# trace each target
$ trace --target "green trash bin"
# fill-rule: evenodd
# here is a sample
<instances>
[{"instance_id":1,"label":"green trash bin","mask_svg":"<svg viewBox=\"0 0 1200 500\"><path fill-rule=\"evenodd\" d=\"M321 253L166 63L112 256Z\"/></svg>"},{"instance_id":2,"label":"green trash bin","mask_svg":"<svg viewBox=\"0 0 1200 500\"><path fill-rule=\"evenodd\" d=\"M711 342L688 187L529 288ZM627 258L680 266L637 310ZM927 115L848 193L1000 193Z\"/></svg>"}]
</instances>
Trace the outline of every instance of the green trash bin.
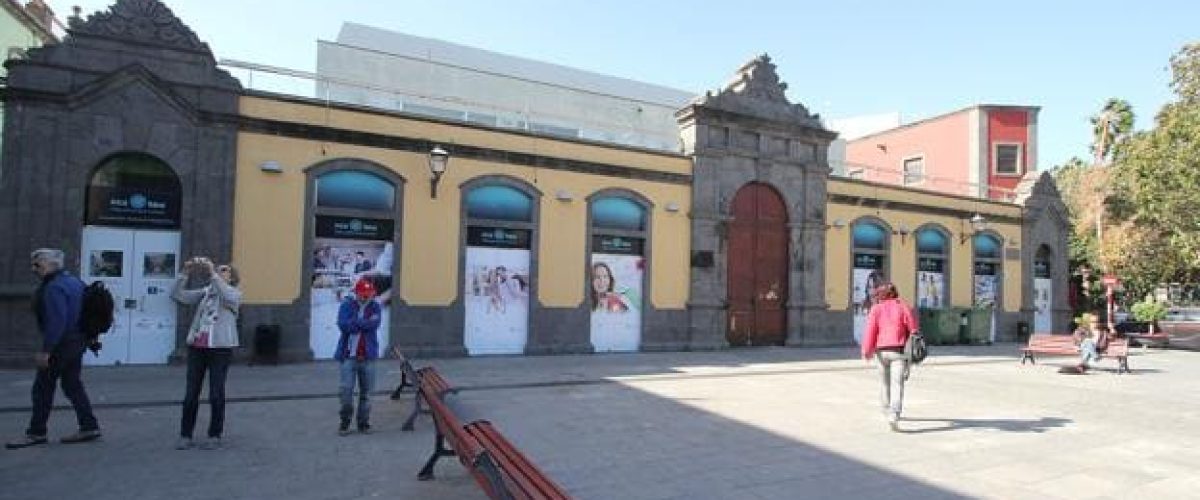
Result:
<instances>
[{"instance_id":1,"label":"green trash bin","mask_svg":"<svg viewBox=\"0 0 1200 500\"><path fill-rule=\"evenodd\" d=\"M991 335L993 311L992 308L972 308L967 311L968 322L966 333L965 343L977 345L987 344L991 344Z\"/></svg>"},{"instance_id":2,"label":"green trash bin","mask_svg":"<svg viewBox=\"0 0 1200 500\"><path fill-rule=\"evenodd\" d=\"M940 338L941 332L940 325L937 320L939 310L935 309L922 308L918 308L918 315L917 319L922 333L925 337L927 342L936 343L933 339Z\"/></svg>"}]
</instances>

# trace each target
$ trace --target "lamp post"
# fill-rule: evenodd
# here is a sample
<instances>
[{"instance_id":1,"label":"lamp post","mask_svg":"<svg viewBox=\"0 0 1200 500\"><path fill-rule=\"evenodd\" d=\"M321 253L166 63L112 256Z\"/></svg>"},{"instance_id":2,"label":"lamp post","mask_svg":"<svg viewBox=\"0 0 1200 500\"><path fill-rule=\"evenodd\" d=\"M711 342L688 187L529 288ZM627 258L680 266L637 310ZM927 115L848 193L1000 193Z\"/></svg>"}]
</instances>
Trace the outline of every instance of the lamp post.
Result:
<instances>
[{"instance_id":1,"label":"lamp post","mask_svg":"<svg viewBox=\"0 0 1200 500\"><path fill-rule=\"evenodd\" d=\"M983 231L987 228L987 221L981 214L976 213L967 221L971 227L971 232L967 233L964 231L960 233L960 245L965 243L969 237L973 236Z\"/></svg>"},{"instance_id":2,"label":"lamp post","mask_svg":"<svg viewBox=\"0 0 1200 500\"><path fill-rule=\"evenodd\" d=\"M437 186L441 177L445 172L449 162L450 154L444 149L439 146L435 146L429 153L428 163L431 174L431 198L437 199Z\"/></svg>"}]
</instances>

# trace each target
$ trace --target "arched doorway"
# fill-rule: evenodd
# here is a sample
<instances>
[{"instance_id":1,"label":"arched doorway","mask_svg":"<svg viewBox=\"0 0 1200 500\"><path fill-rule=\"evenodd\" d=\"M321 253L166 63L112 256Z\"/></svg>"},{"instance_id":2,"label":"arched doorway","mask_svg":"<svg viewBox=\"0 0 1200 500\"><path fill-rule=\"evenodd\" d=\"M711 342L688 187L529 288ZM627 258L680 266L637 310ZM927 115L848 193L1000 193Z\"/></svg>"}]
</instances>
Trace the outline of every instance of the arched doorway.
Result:
<instances>
[{"instance_id":1,"label":"arched doorway","mask_svg":"<svg viewBox=\"0 0 1200 500\"><path fill-rule=\"evenodd\" d=\"M860 219L852 225L852 255L853 269L851 278L852 282L853 328L853 338L856 343L860 343L865 329L867 316L872 304L875 288L887 279L889 268L890 229L886 228L881 221L870 219Z\"/></svg>"},{"instance_id":2,"label":"arched doorway","mask_svg":"<svg viewBox=\"0 0 1200 500\"><path fill-rule=\"evenodd\" d=\"M732 202L733 219L729 225L728 273L729 320L727 339L731 345L782 345L786 338L786 308L788 289L788 237L786 205L780 195L771 187L762 183L750 183L739 189Z\"/></svg>"},{"instance_id":3,"label":"arched doorway","mask_svg":"<svg viewBox=\"0 0 1200 500\"><path fill-rule=\"evenodd\" d=\"M1033 285L1035 314L1034 321L1034 332L1053 332L1053 315L1052 304L1053 291L1052 268L1053 255L1048 245L1040 245L1035 256L1033 271Z\"/></svg>"},{"instance_id":4,"label":"arched doorway","mask_svg":"<svg viewBox=\"0 0 1200 500\"><path fill-rule=\"evenodd\" d=\"M642 322L645 300L645 282L649 230L646 203L624 192L602 193L591 198L589 205L590 235L590 258L587 300L590 311L590 341L595 352L630 352L639 350L642 338Z\"/></svg>"},{"instance_id":5,"label":"arched doorway","mask_svg":"<svg viewBox=\"0 0 1200 500\"><path fill-rule=\"evenodd\" d=\"M311 255L309 259L310 346L314 359L328 359L334 357L340 334L337 324L338 312L342 301L351 296L357 281L369 281L376 289L376 298L383 307L376 338L381 352L385 352L390 336L390 312L395 292L394 270L400 257L396 243L397 227L397 209L400 205L398 184L376 172L383 168L360 160L342 159L314 169L312 206Z\"/></svg>"},{"instance_id":6,"label":"arched doorway","mask_svg":"<svg viewBox=\"0 0 1200 500\"><path fill-rule=\"evenodd\" d=\"M102 281L114 296L115 306L114 325L101 339L104 346L97 356L84 356L86 364L165 364L175 347L177 307L169 297L179 265L180 231L181 183L172 169L158 158L142 153L120 153L101 162L90 177L87 185L81 257L81 278L86 282Z\"/></svg>"},{"instance_id":7,"label":"arched doorway","mask_svg":"<svg viewBox=\"0 0 1200 500\"><path fill-rule=\"evenodd\" d=\"M465 255L463 260L464 346L470 355L523 354L528 341L530 302L536 292L532 278L533 250L537 225L535 199L526 185L512 180L498 178L476 181L464 186Z\"/></svg>"},{"instance_id":8,"label":"arched doorway","mask_svg":"<svg viewBox=\"0 0 1200 500\"><path fill-rule=\"evenodd\" d=\"M980 233L973 236L973 280L974 286L973 303L976 308L983 308L990 309L991 323L989 337L989 342L994 342L996 333L995 322L997 309L1003 296L1001 286L1003 241L999 236L987 233Z\"/></svg>"},{"instance_id":9,"label":"arched doorway","mask_svg":"<svg viewBox=\"0 0 1200 500\"><path fill-rule=\"evenodd\" d=\"M917 251L917 307L924 309L942 309L948 307L949 290L947 285L952 281L947 278L947 273L950 268L947 264L949 254L949 239L948 232L939 226L931 225L919 229L916 233Z\"/></svg>"}]
</instances>

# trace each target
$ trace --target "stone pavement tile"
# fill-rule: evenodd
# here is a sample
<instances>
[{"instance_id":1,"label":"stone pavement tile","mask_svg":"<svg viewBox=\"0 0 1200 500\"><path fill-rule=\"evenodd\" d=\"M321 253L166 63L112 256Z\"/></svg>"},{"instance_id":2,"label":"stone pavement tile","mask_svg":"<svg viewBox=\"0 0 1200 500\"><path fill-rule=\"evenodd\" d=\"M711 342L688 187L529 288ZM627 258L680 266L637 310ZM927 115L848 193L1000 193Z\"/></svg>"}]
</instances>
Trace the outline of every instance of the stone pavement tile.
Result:
<instances>
[{"instance_id":1,"label":"stone pavement tile","mask_svg":"<svg viewBox=\"0 0 1200 500\"><path fill-rule=\"evenodd\" d=\"M1032 482L1028 488L1054 498L1071 499L1087 499L1098 498L1114 494L1122 490L1122 486L1118 481L1090 471L1085 471L1057 477L1047 480Z\"/></svg>"}]
</instances>

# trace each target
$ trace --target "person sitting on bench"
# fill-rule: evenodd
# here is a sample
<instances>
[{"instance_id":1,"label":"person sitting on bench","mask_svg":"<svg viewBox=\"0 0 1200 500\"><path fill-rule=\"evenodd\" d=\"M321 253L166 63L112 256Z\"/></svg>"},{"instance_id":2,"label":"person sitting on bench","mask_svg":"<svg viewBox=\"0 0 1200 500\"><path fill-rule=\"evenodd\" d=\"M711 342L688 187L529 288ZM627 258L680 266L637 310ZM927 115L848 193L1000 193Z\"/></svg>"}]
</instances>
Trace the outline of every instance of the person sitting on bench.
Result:
<instances>
[{"instance_id":1,"label":"person sitting on bench","mask_svg":"<svg viewBox=\"0 0 1200 500\"><path fill-rule=\"evenodd\" d=\"M1073 334L1079 347L1080 361L1077 370L1081 373L1087 371L1090 362L1099 360L1108 343L1109 335L1108 331L1100 326L1099 317L1094 314L1085 314L1084 318L1087 323L1086 327L1081 326Z\"/></svg>"}]
</instances>

